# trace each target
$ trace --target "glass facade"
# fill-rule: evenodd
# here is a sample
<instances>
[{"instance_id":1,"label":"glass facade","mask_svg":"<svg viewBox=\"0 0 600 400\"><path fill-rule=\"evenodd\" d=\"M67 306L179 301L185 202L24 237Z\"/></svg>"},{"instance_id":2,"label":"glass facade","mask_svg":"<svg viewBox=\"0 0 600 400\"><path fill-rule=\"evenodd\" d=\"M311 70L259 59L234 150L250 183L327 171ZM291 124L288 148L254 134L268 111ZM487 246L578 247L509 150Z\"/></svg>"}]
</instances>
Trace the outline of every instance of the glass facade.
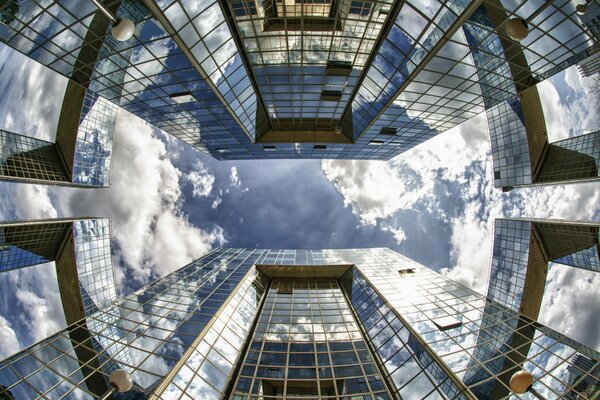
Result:
<instances>
[{"instance_id":1,"label":"glass facade","mask_svg":"<svg viewBox=\"0 0 600 400\"><path fill-rule=\"evenodd\" d=\"M495 302L513 310L519 310L522 300L525 278L527 274L531 236L531 222L511 220L497 219L494 225L494 237L490 281L488 288L488 296Z\"/></svg>"},{"instance_id":2,"label":"glass facade","mask_svg":"<svg viewBox=\"0 0 600 400\"><path fill-rule=\"evenodd\" d=\"M591 179L597 179L600 174L600 130L590 133L551 143L546 157L537 180L540 183L549 182L553 183L569 181L583 181Z\"/></svg>"},{"instance_id":3,"label":"glass facade","mask_svg":"<svg viewBox=\"0 0 600 400\"><path fill-rule=\"evenodd\" d=\"M62 164L56 147L54 143L21 135L8 131L0 130L0 175L3 179L18 180L40 181L50 183L69 183L69 177Z\"/></svg>"},{"instance_id":4,"label":"glass facade","mask_svg":"<svg viewBox=\"0 0 600 400\"><path fill-rule=\"evenodd\" d=\"M72 222L73 243L77 268L77 274L84 306L84 311L86 315L98 309L107 307L117 300L117 295L115 287L115 280L111 261L110 238L110 224L108 219L96 219L94 220L77 220ZM58 266L60 269L60 260Z\"/></svg>"},{"instance_id":5,"label":"glass facade","mask_svg":"<svg viewBox=\"0 0 600 400\"><path fill-rule=\"evenodd\" d=\"M61 221L41 224L29 224L25 225L16 223L4 223L0 224L0 273L20 268L22 268L44 263L54 260L61 242L67 234L70 228L70 223Z\"/></svg>"},{"instance_id":6,"label":"glass facade","mask_svg":"<svg viewBox=\"0 0 600 400\"><path fill-rule=\"evenodd\" d=\"M287 279L272 279L272 281L239 373L231 399L321 398L326 399L353 398L358 395L363 399L390 399L389 394L350 310L336 279Z\"/></svg>"},{"instance_id":7,"label":"glass facade","mask_svg":"<svg viewBox=\"0 0 600 400\"><path fill-rule=\"evenodd\" d=\"M393 398L438 399L509 398L508 379L518 369L525 368L537 378L534 387L547 398L568 398L582 392L593 398L600 393L598 353L489 298L479 294L388 249L326 250L285 250L217 249L196 261L107 306L89 310L86 316L62 331L0 363L0 386L14 398L101 398L109 393L108 374L118 367L132 372L135 388L124 394L114 394L116 398L210 399L293 398L380 399Z\"/></svg>"},{"instance_id":8,"label":"glass facade","mask_svg":"<svg viewBox=\"0 0 600 400\"><path fill-rule=\"evenodd\" d=\"M493 149L496 186L507 187L535 182L539 151L527 150L527 144L543 145L543 138L531 138L530 111L524 110L518 93L594 53L599 41L587 14L579 16L572 1L536 2L447 0L392 2L387 0L298 2L283 0L242 0L193 2L176 0L154 2L134 0L106 3L116 17L128 17L137 24L133 39L119 43L108 33L109 21L90 3L29 0L3 2L1 13L0 40L82 85L94 95L121 107L218 159L290 158L388 159L487 110ZM83 163L79 183L108 182L96 177L105 167L108 142L91 138L80 149L85 155L103 143L103 148ZM505 35L506 21L515 17L526 19L531 34L518 44ZM93 170L92 163L104 165Z\"/></svg>"},{"instance_id":9,"label":"glass facade","mask_svg":"<svg viewBox=\"0 0 600 400\"><path fill-rule=\"evenodd\" d=\"M79 185L106 187L110 185L110 174L112 150L112 142L119 108L114 104L88 90L85 95L75 144L75 150L72 164L72 183Z\"/></svg>"},{"instance_id":10,"label":"glass facade","mask_svg":"<svg viewBox=\"0 0 600 400\"><path fill-rule=\"evenodd\" d=\"M92 92L77 88L74 92L80 92L79 96L67 89L66 95L73 95L65 98L61 114L55 143L42 140L6 131L0 130L0 178L24 182L43 183L89 187L108 187L110 183L112 144L118 111L117 106Z\"/></svg>"},{"instance_id":11,"label":"glass facade","mask_svg":"<svg viewBox=\"0 0 600 400\"><path fill-rule=\"evenodd\" d=\"M53 220L24 223L0 223L0 273L54 261L58 272L59 286L63 300L68 303L75 300L67 298L72 294L81 298L83 307L82 313L86 314L111 305L117 298L111 260L109 219L79 219L77 220ZM73 288L73 279L79 283ZM60 280L66 281L63 285Z\"/></svg>"},{"instance_id":12,"label":"glass facade","mask_svg":"<svg viewBox=\"0 0 600 400\"><path fill-rule=\"evenodd\" d=\"M490 279L487 296L494 302L514 311L524 313L534 320L539 310L535 308L525 311L524 307L540 304L544 291L548 262L600 272L600 225L591 223L580 223L565 221L519 220L497 219L494 226L494 238Z\"/></svg>"},{"instance_id":13,"label":"glass facade","mask_svg":"<svg viewBox=\"0 0 600 400\"><path fill-rule=\"evenodd\" d=\"M242 349L246 337L250 331L259 308L268 283L266 277L256 270L252 268L237 288L232 291L232 298L218 315L215 321L208 329L191 347L189 351L189 356L182 357L183 362L173 369L177 372L167 385L162 393L162 397L173 399L186 398L217 398L225 392L227 383L232 377L242 355ZM162 389L156 392L161 393Z\"/></svg>"}]
</instances>

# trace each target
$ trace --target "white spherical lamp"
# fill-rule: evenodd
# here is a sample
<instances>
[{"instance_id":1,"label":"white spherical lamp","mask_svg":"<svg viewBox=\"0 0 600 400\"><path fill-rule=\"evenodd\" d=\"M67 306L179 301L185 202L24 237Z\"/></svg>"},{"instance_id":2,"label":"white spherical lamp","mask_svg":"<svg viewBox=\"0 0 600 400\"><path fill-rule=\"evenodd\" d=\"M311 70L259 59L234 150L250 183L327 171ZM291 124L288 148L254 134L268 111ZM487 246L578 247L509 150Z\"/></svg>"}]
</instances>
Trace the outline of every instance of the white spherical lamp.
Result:
<instances>
[{"instance_id":1,"label":"white spherical lamp","mask_svg":"<svg viewBox=\"0 0 600 400\"><path fill-rule=\"evenodd\" d=\"M126 371L122 369L117 369L111 373L109 380L110 384L114 387L117 392L127 392L132 388L133 384L133 380L130 374Z\"/></svg>"},{"instance_id":2,"label":"white spherical lamp","mask_svg":"<svg viewBox=\"0 0 600 400\"><path fill-rule=\"evenodd\" d=\"M506 31L508 35L512 40L517 41L522 41L527 37L529 33L529 29L527 23L523 19L519 18L511 18L506 24Z\"/></svg>"},{"instance_id":3,"label":"white spherical lamp","mask_svg":"<svg viewBox=\"0 0 600 400\"><path fill-rule=\"evenodd\" d=\"M135 26L134 22L127 18L121 18L116 21L112 26L111 31L112 35L116 40L121 41L126 41L132 37L135 31Z\"/></svg>"},{"instance_id":4,"label":"white spherical lamp","mask_svg":"<svg viewBox=\"0 0 600 400\"><path fill-rule=\"evenodd\" d=\"M510 387L513 392L517 394L521 394L525 393L530 389L532 385L534 380L532 374L525 370L521 370L513 374L510 380Z\"/></svg>"}]
</instances>

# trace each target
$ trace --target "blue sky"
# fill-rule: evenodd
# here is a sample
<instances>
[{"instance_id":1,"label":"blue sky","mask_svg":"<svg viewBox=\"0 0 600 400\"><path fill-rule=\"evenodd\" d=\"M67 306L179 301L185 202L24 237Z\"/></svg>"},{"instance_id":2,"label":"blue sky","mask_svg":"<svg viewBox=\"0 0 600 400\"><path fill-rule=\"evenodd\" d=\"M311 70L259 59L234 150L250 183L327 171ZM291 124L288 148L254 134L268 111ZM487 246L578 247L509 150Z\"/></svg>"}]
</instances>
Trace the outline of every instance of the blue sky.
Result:
<instances>
[{"instance_id":1,"label":"blue sky","mask_svg":"<svg viewBox=\"0 0 600 400\"><path fill-rule=\"evenodd\" d=\"M493 187L491 156L485 116L479 116L388 162L328 160L286 160L219 162L197 151L122 110L118 120L114 143L111 189L79 189L0 182L0 219L9 220L57 217L95 216L111 218L113 259L121 295L130 292L200 256L216 246L281 248L320 248L389 247L484 293L486 289L492 242L493 220L498 217L538 217L600 221L600 187L597 183L513 190L507 194ZM52 141L66 80L0 44L0 93L0 128ZM0 276L0 331L6 339L0 343L0 357L18 350L63 327L52 264ZM573 326L585 327L570 334L600 350L599 322L588 316L600 313L600 278L558 269L552 272L544 315L548 323L565 333ZM573 68L540 85L550 138L556 140L577 134L580 129L597 129L600 123L589 93L592 79L581 79ZM566 309L586 307L580 320L560 318Z\"/></svg>"}]
</instances>

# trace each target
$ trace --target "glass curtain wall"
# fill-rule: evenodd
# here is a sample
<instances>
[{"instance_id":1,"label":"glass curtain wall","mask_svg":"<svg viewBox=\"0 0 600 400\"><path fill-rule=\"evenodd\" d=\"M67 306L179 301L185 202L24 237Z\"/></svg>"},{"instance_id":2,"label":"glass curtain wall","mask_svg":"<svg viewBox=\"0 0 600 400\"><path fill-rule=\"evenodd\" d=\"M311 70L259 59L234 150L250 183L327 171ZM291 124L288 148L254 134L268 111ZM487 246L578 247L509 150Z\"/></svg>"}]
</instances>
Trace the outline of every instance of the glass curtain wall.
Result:
<instances>
[{"instance_id":1,"label":"glass curtain wall","mask_svg":"<svg viewBox=\"0 0 600 400\"><path fill-rule=\"evenodd\" d=\"M381 374L370 353L336 279L323 279L317 280L304 280L274 279L269 290L233 391L231 399L258 399L309 398L334 399L346 398L375 399L391 399L390 395L382 379Z\"/></svg>"}]
</instances>

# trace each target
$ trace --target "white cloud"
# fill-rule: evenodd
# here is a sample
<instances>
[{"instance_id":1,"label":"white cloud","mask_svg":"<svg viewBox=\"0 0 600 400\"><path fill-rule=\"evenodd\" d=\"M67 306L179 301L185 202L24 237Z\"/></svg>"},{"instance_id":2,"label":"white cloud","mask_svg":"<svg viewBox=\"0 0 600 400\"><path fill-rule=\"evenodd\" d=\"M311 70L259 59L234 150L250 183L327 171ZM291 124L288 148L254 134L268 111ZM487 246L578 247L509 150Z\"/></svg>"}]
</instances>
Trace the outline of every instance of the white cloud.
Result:
<instances>
[{"instance_id":1,"label":"white cloud","mask_svg":"<svg viewBox=\"0 0 600 400\"><path fill-rule=\"evenodd\" d=\"M592 348L600 349L600 338L597 334L600 330L600 321L597 317L597 312L600 308L600 273L554 264L549 269L547 283L539 316L540 322ZM565 310L573 310L576 312L565 312Z\"/></svg>"},{"instance_id":2,"label":"white cloud","mask_svg":"<svg viewBox=\"0 0 600 400\"><path fill-rule=\"evenodd\" d=\"M117 124L114 144L112 185L109 189L97 190L66 190L60 196L62 212L69 215L83 215L106 216L111 219L111 236L119 248L113 249L114 259L122 260L131 269L132 275L142 283L154 274L163 275L206 253L212 246L224 243L224 232L217 226L206 231L191 225L181 210L182 196L179 179L187 179L172 163L164 143L152 134L154 128L127 112L121 112ZM209 190L212 183L202 187L198 186L198 193ZM122 271L116 275L123 279Z\"/></svg>"},{"instance_id":3,"label":"white cloud","mask_svg":"<svg viewBox=\"0 0 600 400\"><path fill-rule=\"evenodd\" d=\"M382 228L383 230L391 232L396 240L397 243L400 244L406 239L406 234L402 228L400 227L387 226L383 226Z\"/></svg>"},{"instance_id":4,"label":"white cloud","mask_svg":"<svg viewBox=\"0 0 600 400\"><path fill-rule=\"evenodd\" d=\"M230 179L231 185L235 187L239 187L241 184L241 180L240 180L237 167L233 166L232 165L230 175Z\"/></svg>"},{"instance_id":5,"label":"white cloud","mask_svg":"<svg viewBox=\"0 0 600 400\"><path fill-rule=\"evenodd\" d=\"M10 356L20 350L21 346L20 346L18 341L17 336L10 323L4 317L0 316L0 337L2 337L2 340L0 340L0 358L5 358Z\"/></svg>"},{"instance_id":6,"label":"white cloud","mask_svg":"<svg viewBox=\"0 0 600 400\"><path fill-rule=\"evenodd\" d=\"M24 340L20 340L24 346L40 341L66 327L66 323L57 281L55 264L52 262L12 271L8 275L7 280L11 282L11 287L14 292L14 297L18 302L18 306L24 308L24 314L17 316L27 328L28 335L33 339L32 343L28 343ZM4 285L8 281L3 281Z\"/></svg>"},{"instance_id":7,"label":"white cloud","mask_svg":"<svg viewBox=\"0 0 600 400\"><path fill-rule=\"evenodd\" d=\"M392 233L400 245L395 230L401 230L407 237L400 236L404 242L412 233L403 226L406 222L397 217L403 210L413 210L428 218L450 226L451 262L441 272L483 294L486 290L491 256L493 224L496 218L511 217L529 217L584 220L598 218L600 199L600 186L595 183L514 189L507 194L493 187L491 155L486 120L482 115L413 149L386 163L380 162L327 160L322 163L323 172L343 196L344 204L352 208L352 212L358 216L363 224L378 225ZM444 236L430 231L431 240Z\"/></svg>"},{"instance_id":8,"label":"white cloud","mask_svg":"<svg viewBox=\"0 0 600 400\"><path fill-rule=\"evenodd\" d=\"M24 220L53 218L57 218L57 211L50 197L50 190L48 186L27 184L7 183L0 184L0 196L3 200L0 204L0 217L5 220Z\"/></svg>"},{"instance_id":9,"label":"white cloud","mask_svg":"<svg viewBox=\"0 0 600 400\"><path fill-rule=\"evenodd\" d=\"M459 180L462 185L469 184L469 190L476 190L475 182L466 182L464 172L471 164L485 156L486 136L479 133L485 130L485 118L481 116L473 119L462 129L456 129L431 139L426 146L420 146L388 162L370 161L326 160L321 164L324 174L336 187L344 197L344 204L351 207L353 212L359 217L364 224L376 224L377 220L389 217L399 210L412 208L418 203L426 203L432 212L436 207L436 199L434 195L434 187L442 179L453 181Z\"/></svg>"},{"instance_id":10,"label":"white cloud","mask_svg":"<svg viewBox=\"0 0 600 400\"><path fill-rule=\"evenodd\" d=\"M204 165L201 161L197 161L194 166L191 172L186 175L186 180L192 184L193 188L192 193L194 197L207 197L211 192L215 181L215 177Z\"/></svg>"},{"instance_id":11,"label":"white cloud","mask_svg":"<svg viewBox=\"0 0 600 400\"><path fill-rule=\"evenodd\" d=\"M127 92L134 93L143 91L148 87L160 82L160 78L159 74L166 68L161 62L157 60L166 57L174 45L172 39L154 40L158 38L150 38L149 44L136 48L131 56L131 65L127 70L126 82L124 88ZM105 67L101 64L98 68L101 70L111 68L110 64ZM149 78L145 77L153 76L155 81L159 79L159 82L152 82Z\"/></svg>"},{"instance_id":12,"label":"white cloud","mask_svg":"<svg viewBox=\"0 0 600 400\"><path fill-rule=\"evenodd\" d=\"M0 74L3 78L0 82L0 91L3 95L0 99L0 128L9 131L50 141L54 140L57 125L67 80L53 71L0 43Z\"/></svg>"},{"instance_id":13,"label":"white cloud","mask_svg":"<svg viewBox=\"0 0 600 400\"><path fill-rule=\"evenodd\" d=\"M596 109L597 103L590 94L594 85L594 77L585 78L581 76L574 65L552 79L541 82L538 87L543 108L549 138L551 142L586 133L597 128L600 124L600 116Z\"/></svg>"}]
</instances>

